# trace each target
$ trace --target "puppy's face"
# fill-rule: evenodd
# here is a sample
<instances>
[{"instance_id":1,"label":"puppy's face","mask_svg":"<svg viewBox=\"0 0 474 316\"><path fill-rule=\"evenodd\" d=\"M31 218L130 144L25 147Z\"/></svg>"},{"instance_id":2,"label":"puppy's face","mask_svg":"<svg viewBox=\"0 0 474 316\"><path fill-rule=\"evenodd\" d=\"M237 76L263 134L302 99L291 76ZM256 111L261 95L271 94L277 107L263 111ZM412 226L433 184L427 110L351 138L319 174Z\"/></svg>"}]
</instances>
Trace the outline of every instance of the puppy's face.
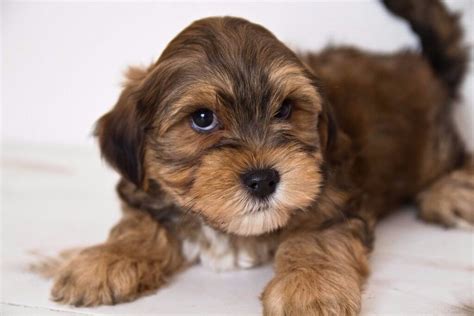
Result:
<instances>
[{"instance_id":1,"label":"puppy's face","mask_svg":"<svg viewBox=\"0 0 474 316\"><path fill-rule=\"evenodd\" d=\"M293 53L266 30L255 24L236 18L211 18L195 22L172 41L155 64L145 70L132 69L128 75L129 80L115 108L99 120L97 132L104 156L124 177L144 188L151 181L158 182L184 210L194 212L215 228L240 235L257 235L277 229L285 225L294 212L302 211L317 199L322 183L323 152L328 139L328 120L314 79Z\"/></svg>"}]
</instances>

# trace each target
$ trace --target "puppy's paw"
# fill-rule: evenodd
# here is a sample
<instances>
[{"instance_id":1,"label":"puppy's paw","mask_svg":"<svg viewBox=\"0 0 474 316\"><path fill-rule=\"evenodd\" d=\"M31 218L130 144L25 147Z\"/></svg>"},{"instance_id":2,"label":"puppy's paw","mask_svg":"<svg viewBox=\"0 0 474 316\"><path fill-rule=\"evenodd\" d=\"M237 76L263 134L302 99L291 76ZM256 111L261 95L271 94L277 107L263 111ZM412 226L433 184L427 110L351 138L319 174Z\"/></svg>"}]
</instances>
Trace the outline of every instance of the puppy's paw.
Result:
<instances>
[{"instance_id":1,"label":"puppy's paw","mask_svg":"<svg viewBox=\"0 0 474 316\"><path fill-rule=\"evenodd\" d=\"M64 265L56 276L51 294L53 300L60 303L81 306L111 305L132 300L144 293L158 288L164 281L163 275L154 262L130 257L117 253L105 246L99 246L84 250Z\"/></svg>"},{"instance_id":2,"label":"puppy's paw","mask_svg":"<svg viewBox=\"0 0 474 316\"><path fill-rule=\"evenodd\" d=\"M426 221L440 224L446 227L453 227L471 229L474 227L474 173L467 169L461 169L453 172L437 181L430 187L418 196L419 213L419 217Z\"/></svg>"},{"instance_id":3,"label":"puppy's paw","mask_svg":"<svg viewBox=\"0 0 474 316\"><path fill-rule=\"evenodd\" d=\"M328 274L329 279L315 271L295 271L285 275L278 275L268 284L261 297L263 305L263 315L274 316L282 315L289 316L306 315L310 316L314 315L335 316L357 315L360 309L360 300L361 300L359 288L342 276L336 278L342 282L335 282L331 274L335 273L327 270L323 273Z\"/></svg>"}]
</instances>

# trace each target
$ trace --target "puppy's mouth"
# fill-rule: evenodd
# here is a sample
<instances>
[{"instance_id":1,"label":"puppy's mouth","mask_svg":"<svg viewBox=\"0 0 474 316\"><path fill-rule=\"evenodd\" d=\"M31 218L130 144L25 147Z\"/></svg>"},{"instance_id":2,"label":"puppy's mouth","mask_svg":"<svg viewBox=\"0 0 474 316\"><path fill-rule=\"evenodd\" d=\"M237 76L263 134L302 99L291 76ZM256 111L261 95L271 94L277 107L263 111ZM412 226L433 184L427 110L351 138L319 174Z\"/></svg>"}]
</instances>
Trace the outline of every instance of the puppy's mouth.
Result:
<instances>
[{"instance_id":1,"label":"puppy's mouth","mask_svg":"<svg viewBox=\"0 0 474 316\"><path fill-rule=\"evenodd\" d=\"M298 203L290 196L292 184L281 180L274 188L263 188L264 192L255 192L255 187L252 191L245 187L233 190L233 194L227 196L224 203L213 213L208 212L209 208L197 212L213 227L225 232L245 236L254 236L273 232L285 226L288 222L294 213L302 210L317 198L317 192L313 190L306 191L302 189L299 190L300 195L306 195L305 199L298 198ZM269 185L274 186L271 182Z\"/></svg>"}]
</instances>

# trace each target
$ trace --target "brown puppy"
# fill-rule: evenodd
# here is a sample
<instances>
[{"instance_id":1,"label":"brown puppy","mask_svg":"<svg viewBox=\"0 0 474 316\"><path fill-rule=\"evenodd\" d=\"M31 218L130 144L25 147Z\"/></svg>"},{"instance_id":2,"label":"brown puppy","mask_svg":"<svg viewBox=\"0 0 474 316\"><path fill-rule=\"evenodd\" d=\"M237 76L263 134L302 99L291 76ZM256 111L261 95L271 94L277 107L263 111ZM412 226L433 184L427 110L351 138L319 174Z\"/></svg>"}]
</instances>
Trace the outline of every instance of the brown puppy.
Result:
<instances>
[{"instance_id":1,"label":"brown puppy","mask_svg":"<svg viewBox=\"0 0 474 316\"><path fill-rule=\"evenodd\" d=\"M118 192L123 202L124 216L104 244L85 249L71 257L57 271L52 295L57 302L88 306L128 301L158 288L175 272L197 261L216 269L257 266L275 256L275 276L262 294L264 313L271 315L354 315L360 310L362 285L368 274L368 255L371 249L374 224L383 214L407 201L418 201L422 219L450 226L474 222L474 160L465 151L451 120L452 103L467 67L467 53L462 44L458 20L438 1L385 0L387 7L407 20L421 39L423 55L406 51L391 56L370 54L351 48L330 48L320 53L297 56L263 27L238 18L210 18L196 21L173 39L156 63L145 69L131 68L123 91L115 107L98 121L97 134L104 157L123 177L118 186Z\"/></svg>"}]
</instances>

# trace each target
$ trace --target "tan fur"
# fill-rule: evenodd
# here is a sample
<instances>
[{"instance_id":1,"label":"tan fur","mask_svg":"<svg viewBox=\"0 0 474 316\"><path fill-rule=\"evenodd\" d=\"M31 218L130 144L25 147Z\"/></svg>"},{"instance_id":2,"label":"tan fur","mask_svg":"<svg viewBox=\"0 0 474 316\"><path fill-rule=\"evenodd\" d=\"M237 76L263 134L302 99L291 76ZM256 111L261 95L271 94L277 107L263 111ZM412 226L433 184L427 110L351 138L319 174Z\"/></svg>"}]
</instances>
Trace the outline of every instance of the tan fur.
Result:
<instances>
[{"instance_id":1,"label":"tan fur","mask_svg":"<svg viewBox=\"0 0 474 316\"><path fill-rule=\"evenodd\" d=\"M178 270L181 266L183 261L178 249L176 239L146 214L130 211L112 230L108 239L104 244L84 249L62 264L56 274L54 286L52 290L52 300L78 306L92 306L100 304L113 304L130 300L154 290L163 285L169 278L170 274Z\"/></svg>"},{"instance_id":2,"label":"tan fur","mask_svg":"<svg viewBox=\"0 0 474 316\"><path fill-rule=\"evenodd\" d=\"M466 68L467 53L461 42L461 32L456 18L438 1L414 0L385 0L386 7L405 19L422 40L423 55L409 51L388 55L369 53L352 48L329 48L319 53L296 55L263 27L238 18L210 18L196 21L172 40L156 63L144 69L132 68L116 106L99 120L96 131L103 156L122 176L117 190L124 205L124 217L104 244L84 249L59 266L52 293L55 300L63 303L88 306L128 301L156 289L181 268L198 262L216 270L252 267L267 262L275 253L275 275L262 294L263 312L268 315L355 315L360 311L363 285L368 273L368 255L371 251L374 228L377 221L403 203L418 200L421 218L451 226L461 223L473 223L474 182L472 157L465 150L451 120L452 105ZM241 177L250 171L269 168L279 174L279 183L272 195L259 199L252 195ZM202 132L192 128L191 117L197 109L208 109L219 119L213 132ZM292 104L291 114L284 118L277 115L284 104Z\"/></svg>"},{"instance_id":3,"label":"tan fur","mask_svg":"<svg viewBox=\"0 0 474 316\"><path fill-rule=\"evenodd\" d=\"M354 315L358 313L361 303L361 293L362 285L368 272L367 250L358 237L356 231L360 230L362 224L356 220L351 220L326 230L310 231L302 230L288 235L281 243L276 254L275 263L275 277L267 286L262 296L265 315Z\"/></svg>"},{"instance_id":4,"label":"tan fur","mask_svg":"<svg viewBox=\"0 0 474 316\"><path fill-rule=\"evenodd\" d=\"M472 229L474 222L474 214L473 210L474 204L474 159L471 155L460 169L455 170L443 176L418 195L417 200L420 209L419 216L426 221L431 222L438 223L447 227L456 227Z\"/></svg>"}]
</instances>

